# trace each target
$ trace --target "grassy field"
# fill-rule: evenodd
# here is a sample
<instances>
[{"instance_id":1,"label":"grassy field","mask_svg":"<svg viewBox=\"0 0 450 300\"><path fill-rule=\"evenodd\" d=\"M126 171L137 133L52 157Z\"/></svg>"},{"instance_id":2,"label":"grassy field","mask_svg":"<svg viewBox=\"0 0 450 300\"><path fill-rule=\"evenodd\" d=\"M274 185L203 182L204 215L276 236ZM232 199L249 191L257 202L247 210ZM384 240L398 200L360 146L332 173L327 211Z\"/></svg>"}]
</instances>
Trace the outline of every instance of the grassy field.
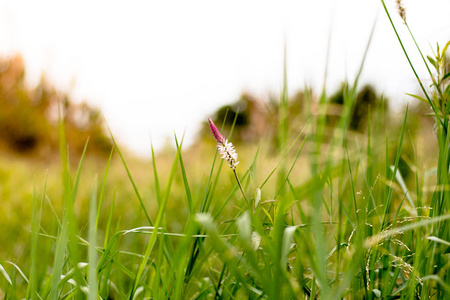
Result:
<instances>
[{"instance_id":1,"label":"grassy field","mask_svg":"<svg viewBox=\"0 0 450 300\"><path fill-rule=\"evenodd\" d=\"M103 162L83 155L77 162L71 159L66 147L64 121L59 124L60 162L49 165L2 158L0 170L0 193L2 207L0 211L0 296L5 299L353 299L448 299L450 295L449 181L450 137L448 130L450 87L444 47L424 62L429 68L433 86L428 90L417 80L424 93L416 99L425 103L435 126L421 128L418 134L413 134L411 127L417 117L406 108L394 122L386 114L386 110L373 108L363 133L348 130L358 90L359 73L355 81L344 88L342 111L335 125L329 125L330 96L323 92L318 98L318 111L307 110L301 119L293 119L288 110L287 78L280 98L274 136L264 136L259 143L239 142L236 146L237 159L229 147L217 148L212 133L188 149L182 147L182 137L174 137L174 148L153 154L151 161L143 161L125 153L117 145ZM212 127L220 146L222 137ZM233 142L232 131L227 140Z\"/></svg>"}]
</instances>

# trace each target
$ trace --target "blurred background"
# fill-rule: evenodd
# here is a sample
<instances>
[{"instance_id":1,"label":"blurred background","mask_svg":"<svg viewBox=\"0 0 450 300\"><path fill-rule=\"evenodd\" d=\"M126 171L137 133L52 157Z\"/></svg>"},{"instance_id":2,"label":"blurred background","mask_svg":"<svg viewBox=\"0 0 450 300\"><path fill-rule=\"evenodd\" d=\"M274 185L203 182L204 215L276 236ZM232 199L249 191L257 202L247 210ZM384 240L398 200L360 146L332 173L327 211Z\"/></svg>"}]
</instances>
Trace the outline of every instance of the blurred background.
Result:
<instances>
[{"instance_id":1,"label":"blurred background","mask_svg":"<svg viewBox=\"0 0 450 300\"><path fill-rule=\"evenodd\" d=\"M417 93L417 84L379 1L338 0L305 1L231 1L225 3L206 1L135 1L128 3L105 1L11 1L0 1L0 24L1 88L10 100L2 105L2 135L23 136L12 147L16 150L31 148L41 152L49 151L52 144L46 141L40 147L38 139L47 134L56 146L56 137L50 137L51 125L57 118L56 102L64 98L70 112L69 127L93 136L97 132L98 152L108 148L108 141L101 133L104 128L102 114L118 141L140 156L149 157L151 140L156 149L162 149L174 132L186 135L185 144L193 144L203 121L222 107L237 101L247 94L265 104L279 96L283 85L283 61L285 52L289 95L308 88L320 93L325 83L328 94L336 93L344 81L351 81L357 73L373 26L375 30L362 75L362 84L370 84L379 94L389 98L391 108L398 108L410 99L404 93ZM450 37L450 2L446 0L413 0L404 2L408 22L419 44L429 54L437 42L443 46ZM14 125L13 109L18 105L25 106L20 109L22 125ZM420 75L426 75L418 58L412 53ZM30 103L44 112L41 116L26 108ZM395 1L387 0L388 7L395 13ZM84 136L70 141L84 145ZM26 97L28 101L15 102L12 98ZM394 23L403 21L394 13Z\"/></svg>"}]
</instances>

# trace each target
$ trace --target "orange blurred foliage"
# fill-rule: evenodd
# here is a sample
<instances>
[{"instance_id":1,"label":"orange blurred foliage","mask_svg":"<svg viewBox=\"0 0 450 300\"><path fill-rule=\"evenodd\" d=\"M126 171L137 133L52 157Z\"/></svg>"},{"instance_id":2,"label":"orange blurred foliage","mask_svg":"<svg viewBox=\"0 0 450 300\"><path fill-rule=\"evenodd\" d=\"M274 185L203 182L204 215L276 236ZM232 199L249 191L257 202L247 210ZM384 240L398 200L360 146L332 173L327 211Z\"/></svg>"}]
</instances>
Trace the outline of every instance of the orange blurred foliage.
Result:
<instances>
[{"instance_id":1,"label":"orange blurred foliage","mask_svg":"<svg viewBox=\"0 0 450 300\"><path fill-rule=\"evenodd\" d=\"M71 156L80 156L89 137L88 153L100 156L109 155L112 146L111 139L106 137L100 111L84 102L77 104L73 103L67 94L59 91L45 81L44 76L36 87L30 89L25 82L25 68L23 60L19 54L13 57L0 59L0 153L48 161L58 156L58 143L57 128L60 115L64 116L66 129L66 137Z\"/></svg>"}]
</instances>

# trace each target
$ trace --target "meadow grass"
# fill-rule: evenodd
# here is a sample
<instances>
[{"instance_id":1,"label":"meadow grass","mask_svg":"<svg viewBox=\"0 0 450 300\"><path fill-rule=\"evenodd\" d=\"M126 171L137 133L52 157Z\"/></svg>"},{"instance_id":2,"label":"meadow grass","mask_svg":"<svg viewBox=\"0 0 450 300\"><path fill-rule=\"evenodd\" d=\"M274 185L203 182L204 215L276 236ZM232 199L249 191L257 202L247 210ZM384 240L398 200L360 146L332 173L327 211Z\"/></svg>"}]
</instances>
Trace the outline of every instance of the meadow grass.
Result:
<instances>
[{"instance_id":1,"label":"meadow grass","mask_svg":"<svg viewBox=\"0 0 450 300\"><path fill-rule=\"evenodd\" d=\"M77 165L69 160L62 120L59 127L61 164L46 171L12 168L17 171L21 180L2 187L4 225L0 265L0 295L5 299L284 299L446 299L450 296L449 227L449 148L448 121L449 75L443 72L446 47L428 59L438 72L429 72L434 84L431 92L423 88L424 96L414 96L430 105L436 121L436 156L418 151L417 142L407 127L408 113L406 109L398 127L389 126L383 109L371 108L365 134L349 131L350 116L354 106L365 55L355 81L344 88L343 111L336 126L329 126L326 115L330 105L325 89L320 96L318 112L308 111L303 120L293 120L289 114L286 75L280 100L275 146L263 138L259 144L237 144L240 165L230 169L211 142L200 142L189 149L183 150L183 139L175 136L173 152L157 153L152 149L151 163L129 160L116 142L109 159L104 162L92 161L83 154ZM409 180L400 171L401 160L408 162ZM433 161L433 168L423 168L425 161ZM404 156L405 144L413 150ZM17 218L7 217L17 210ZM301 128L294 128L291 124L301 124ZM233 140L232 130L228 140Z\"/></svg>"}]
</instances>

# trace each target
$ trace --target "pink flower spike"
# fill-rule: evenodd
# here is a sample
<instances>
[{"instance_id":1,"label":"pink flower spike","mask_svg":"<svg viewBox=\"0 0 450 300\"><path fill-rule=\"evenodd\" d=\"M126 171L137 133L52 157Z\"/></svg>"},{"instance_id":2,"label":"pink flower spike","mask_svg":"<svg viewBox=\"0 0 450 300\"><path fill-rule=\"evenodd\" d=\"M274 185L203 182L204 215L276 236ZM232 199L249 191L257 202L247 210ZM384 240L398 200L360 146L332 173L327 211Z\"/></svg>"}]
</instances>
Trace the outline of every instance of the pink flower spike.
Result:
<instances>
[{"instance_id":1,"label":"pink flower spike","mask_svg":"<svg viewBox=\"0 0 450 300\"><path fill-rule=\"evenodd\" d=\"M218 144L224 145L226 144L226 140L225 139L221 134L213 122L209 117L208 119L208 123L209 121L210 128L214 137Z\"/></svg>"},{"instance_id":2,"label":"pink flower spike","mask_svg":"<svg viewBox=\"0 0 450 300\"><path fill-rule=\"evenodd\" d=\"M209 117L208 121L213 135L218 144L217 146L218 148L219 153L223 159L227 161L231 169L234 170L239 162L237 160L238 156L234 147L232 143L228 142L222 135L217 128L213 122Z\"/></svg>"}]
</instances>

